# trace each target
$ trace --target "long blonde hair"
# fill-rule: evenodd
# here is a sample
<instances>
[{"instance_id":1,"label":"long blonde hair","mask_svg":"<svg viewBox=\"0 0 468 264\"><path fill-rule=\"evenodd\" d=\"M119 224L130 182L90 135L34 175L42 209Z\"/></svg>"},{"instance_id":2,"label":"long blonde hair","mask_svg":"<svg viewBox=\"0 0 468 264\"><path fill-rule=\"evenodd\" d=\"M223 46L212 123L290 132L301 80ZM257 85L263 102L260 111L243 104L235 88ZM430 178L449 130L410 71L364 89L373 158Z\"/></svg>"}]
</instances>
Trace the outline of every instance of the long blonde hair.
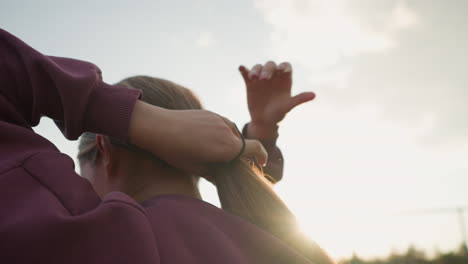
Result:
<instances>
[{"instance_id":1,"label":"long blonde hair","mask_svg":"<svg viewBox=\"0 0 468 264\"><path fill-rule=\"evenodd\" d=\"M247 161L243 160L238 160L227 164L212 166L211 176L216 187L221 204L222 209L243 218L275 236L312 261L319 263L333 263L325 253L315 244L304 236L297 227L295 216L273 190L269 182L260 171ZM142 100L150 104L164 108L177 110L190 109L202 109L202 105L196 96L188 89L167 80L145 76L135 76L123 80L115 85L143 90ZM96 134L86 133L80 138L78 158L80 162L89 162L93 165L99 155L95 139Z\"/></svg>"}]
</instances>

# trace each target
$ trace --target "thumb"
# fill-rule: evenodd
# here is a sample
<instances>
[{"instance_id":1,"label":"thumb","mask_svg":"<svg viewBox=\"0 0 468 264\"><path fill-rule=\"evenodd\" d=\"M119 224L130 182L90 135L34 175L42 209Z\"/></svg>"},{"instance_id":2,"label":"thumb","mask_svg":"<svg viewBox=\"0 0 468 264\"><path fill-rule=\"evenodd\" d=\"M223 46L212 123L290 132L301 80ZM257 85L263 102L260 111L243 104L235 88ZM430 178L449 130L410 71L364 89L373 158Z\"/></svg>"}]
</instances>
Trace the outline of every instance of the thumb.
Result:
<instances>
[{"instance_id":1,"label":"thumb","mask_svg":"<svg viewBox=\"0 0 468 264\"><path fill-rule=\"evenodd\" d=\"M291 111L294 108L299 105L312 100L316 97L315 93L311 92L303 92L291 98L288 103L287 108L287 112Z\"/></svg>"},{"instance_id":2,"label":"thumb","mask_svg":"<svg viewBox=\"0 0 468 264\"><path fill-rule=\"evenodd\" d=\"M266 165L266 164L268 160L268 154L267 152L261 143L257 140L253 140L245 139L245 149L241 156L241 158L250 159L254 158L262 165Z\"/></svg>"}]
</instances>

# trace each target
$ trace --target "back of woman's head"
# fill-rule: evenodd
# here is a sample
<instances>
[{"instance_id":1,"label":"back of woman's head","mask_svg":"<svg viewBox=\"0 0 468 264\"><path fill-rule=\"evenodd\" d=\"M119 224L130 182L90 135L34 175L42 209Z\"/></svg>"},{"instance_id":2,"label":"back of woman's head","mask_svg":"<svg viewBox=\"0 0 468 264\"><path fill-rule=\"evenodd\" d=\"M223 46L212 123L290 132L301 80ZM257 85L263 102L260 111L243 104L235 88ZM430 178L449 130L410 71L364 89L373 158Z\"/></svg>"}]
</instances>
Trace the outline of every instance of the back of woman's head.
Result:
<instances>
[{"instance_id":1,"label":"back of woman's head","mask_svg":"<svg viewBox=\"0 0 468 264\"><path fill-rule=\"evenodd\" d=\"M146 76L135 76L124 79L115 85L134 89L138 89L142 91L142 95L141 100L152 105L153 105L167 109L179 110L202 109L202 106L199 100L190 90L172 82L167 80ZM96 143L96 134L87 132L80 137L78 148L79 148L78 159L80 163L88 162L93 165L96 161L98 159L99 153Z\"/></svg>"},{"instance_id":2,"label":"back of woman's head","mask_svg":"<svg viewBox=\"0 0 468 264\"><path fill-rule=\"evenodd\" d=\"M226 211L239 216L265 230L282 240L310 259L318 262L316 254L307 244L311 243L297 229L294 215L290 211L272 189L271 185L265 178L261 170L252 165L254 163L243 160L237 160L226 164L216 165L211 168L209 175L217 189L222 208ZM142 100L150 104L164 108L177 110L196 109L202 109L201 103L191 91L175 83L162 79L145 76L135 76L123 80L115 85L143 90ZM93 162L97 155L97 147L94 153L89 151L93 144L94 134L86 133L80 140L78 158Z\"/></svg>"},{"instance_id":3,"label":"back of woman's head","mask_svg":"<svg viewBox=\"0 0 468 264\"><path fill-rule=\"evenodd\" d=\"M143 94L141 100L147 103L160 107L168 109L178 110L201 109L203 108L198 98L188 89L182 86L167 80L146 76L136 76L134 77L126 78L115 85L142 90Z\"/></svg>"}]
</instances>

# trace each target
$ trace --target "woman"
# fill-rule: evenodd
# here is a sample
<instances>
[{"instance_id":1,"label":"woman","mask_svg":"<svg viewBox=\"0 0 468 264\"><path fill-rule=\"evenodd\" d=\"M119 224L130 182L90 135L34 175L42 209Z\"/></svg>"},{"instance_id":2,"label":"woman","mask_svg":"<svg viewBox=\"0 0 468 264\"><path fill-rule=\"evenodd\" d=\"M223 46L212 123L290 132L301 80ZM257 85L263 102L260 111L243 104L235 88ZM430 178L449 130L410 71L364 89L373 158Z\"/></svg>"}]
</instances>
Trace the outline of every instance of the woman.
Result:
<instances>
[{"instance_id":1,"label":"woman","mask_svg":"<svg viewBox=\"0 0 468 264\"><path fill-rule=\"evenodd\" d=\"M161 257L161 263L308 263L307 259L316 263L334 263L317 245L307 239L296 229L294 216L274 193L269 183L264 179L261 166L255 166L255 161L236 161L229 164L217 165L204 175L216 185L223 209L233 214L226 213L202 201L197 186L199 176L182 172L149 154L129 145L122 144L106 136L86 133L80 140L78 157L82 171L82 176L90 180L97 193L103 197L113 191L124 192L142 204L148 215L159 243L157 247ZM313 99L314 93L305 93L291 98L291 66L287 63L277 65L269 61L265 66L257 65L249 72L243 67L239 68L247 84L248 103L252 120L244 130L245 136L260 139L269 151L269 160L265 169L267 178L274 182L282 177L282 162L281 153L275 145L279 123L288 111L301 103ZM150 104L169 109L202 109L201 103L188 89L166 80L144 76L136 76L121 81L116 85L142 90L143 94L142 100ZM239 215L242 219L232 216Z\"/></svg>"},{"instance_id":2,"label":"woman","mask_svg":"<svg viewBox=\"0 0 468 264\"><path fill-rule=\"evenodd\" d=\"M100 70L91 63L65 58L45 56L7 32L0 29L0 263L160 263L156 239L145 209L133 199L121 193L112 193L101 199L94 191L89 182L75 174L73 160L61 153L51 142L36 134L32 129L43 115L53 118L67 138L76 139L85 131L104 134L142 148L182 171L200 174L207 169L206 163L227 162L238 156L242 147L242 141L235 129L227 120L211 112L199 110L180 111L164 109L139 101L140 91L106 84L102 81ZM244 155L254 155L261 159L265 157L262 153L260 143L247 142Z\"/></svg>"}]
</instances>

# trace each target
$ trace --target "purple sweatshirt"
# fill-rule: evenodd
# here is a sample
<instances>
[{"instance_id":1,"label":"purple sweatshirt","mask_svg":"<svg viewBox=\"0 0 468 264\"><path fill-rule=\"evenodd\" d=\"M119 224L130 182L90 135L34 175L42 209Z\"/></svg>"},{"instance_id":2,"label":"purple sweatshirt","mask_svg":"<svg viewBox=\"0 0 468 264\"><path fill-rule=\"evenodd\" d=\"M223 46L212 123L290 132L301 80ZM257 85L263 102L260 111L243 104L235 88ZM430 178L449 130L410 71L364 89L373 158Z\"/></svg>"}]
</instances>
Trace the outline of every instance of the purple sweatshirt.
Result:
<instances>
[{"instance_id":1,"label":"purple sweatshirt","mask_svg":"<svg viewBox=\"0 0 468 264\"><path fill-rule=\"evenodd\" d=\"M127 140L130 117L135 103L140 95L140 91L108 85L101 81L101 71L91 63L65 58L44 56L7 32L0 29L0 263L205 263L308 263L308 261L275 237L240 218L202 201L179 195L168 195L155 197L140 204L122 192L112 192L101 200L88 182L75 173L72 159L59 151L53 144L33 131L31 127L37 125L41 116L47 116L55 120L67 139L76 139L85 131L105 134L123 140ZM281 154L275 153L276 158L280 160Z\"/></svg>"}]
</instances>

